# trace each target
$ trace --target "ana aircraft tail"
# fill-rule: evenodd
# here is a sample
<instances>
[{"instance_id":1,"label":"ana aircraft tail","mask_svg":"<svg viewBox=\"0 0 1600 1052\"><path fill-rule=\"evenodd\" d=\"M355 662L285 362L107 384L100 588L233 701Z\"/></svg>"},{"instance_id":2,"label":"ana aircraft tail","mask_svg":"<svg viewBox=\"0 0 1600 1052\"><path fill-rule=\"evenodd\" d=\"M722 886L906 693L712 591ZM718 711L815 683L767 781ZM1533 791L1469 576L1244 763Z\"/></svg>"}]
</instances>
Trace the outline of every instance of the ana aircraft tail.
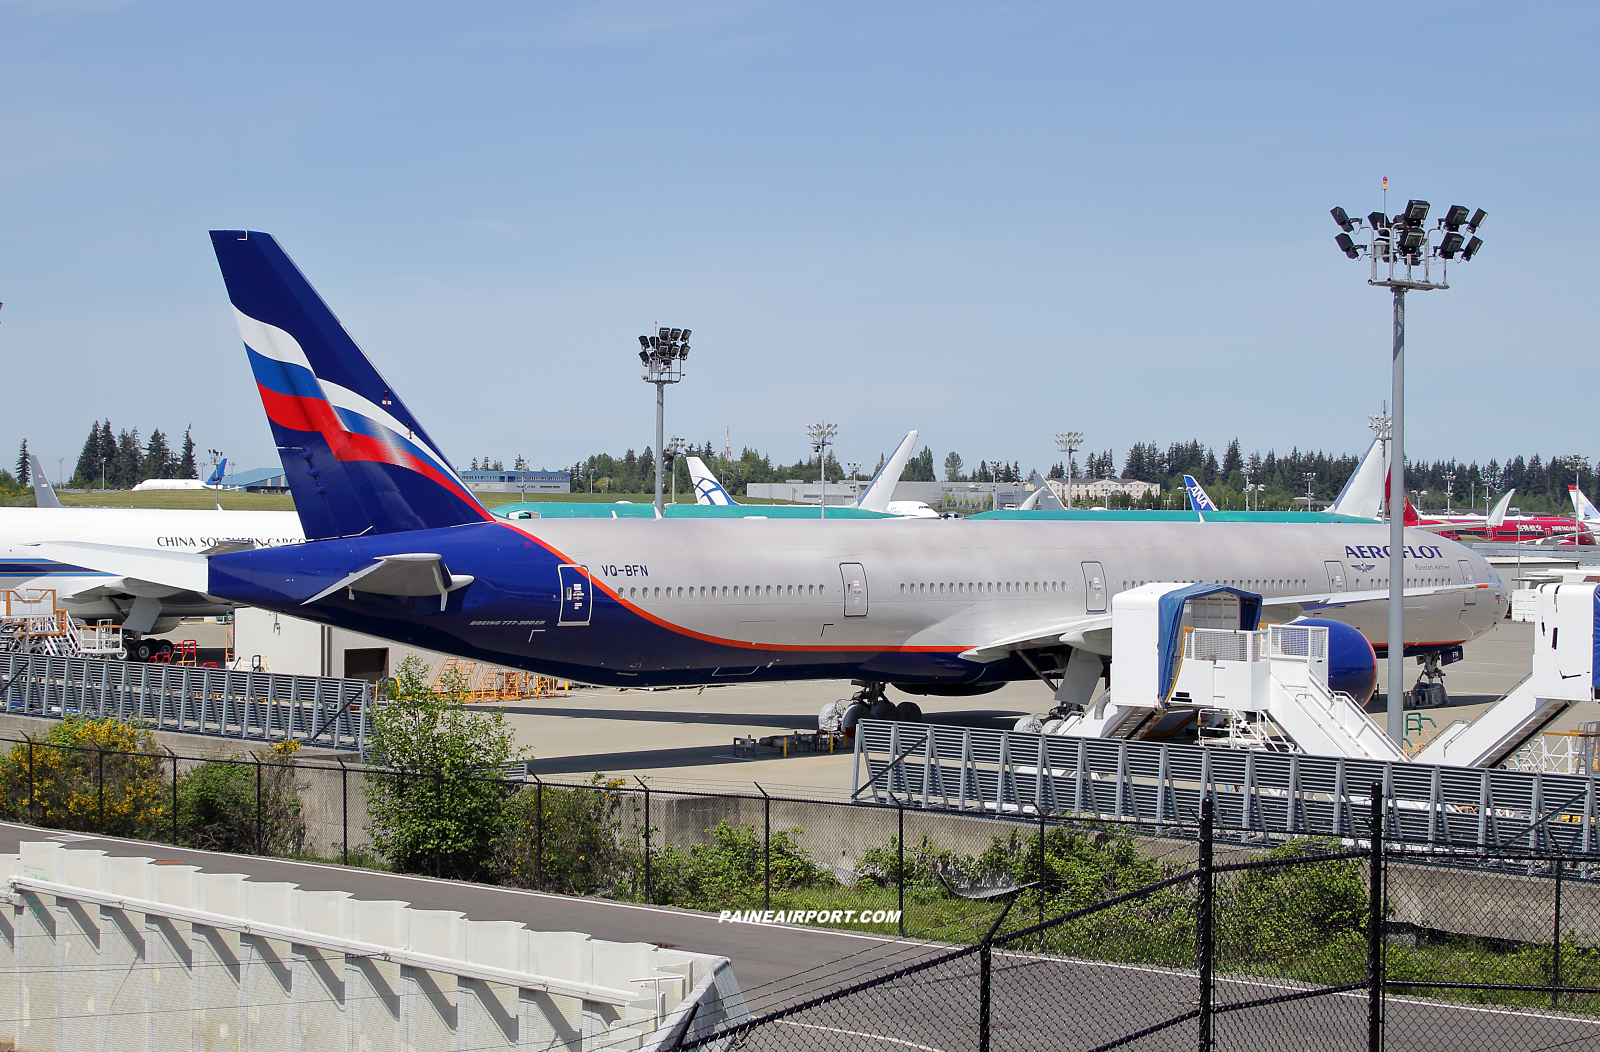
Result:
<instances>
[{"instance_id":1,"label":"ana aircraft tail","mask_svg":"<svg viewBox=\"0 0 1600 1052\"><path fill-rule=\"evenodd\" d=\"M1588 521L1600 520L1600 512L1577 485L1569 485L1569 495L1573 504L1576 517L1581 520Z\"/></svg>"},{"instance_id":2,"label":"ana aircraft tail","mask_svg":"<svg viewBox=\"0 0 1600 1052\"><path fill-rule=\"evenodd\" d=\"M63 506L54 491L36 455L29 453L31 470L30 476L36 499L36 507L43 508L59 508Z\"/></svg>"},{"instance_id":3,"label":"ana aircraft tail","mask_svg":"<svg viewBox=\"0 0 1600 1052\"><path fill-rule=\"evenodd\" d=\"M1200 484L1191 475L1183 475L1186 492L1187 491L1191 510L1202 511L1219 511Z\"/></svg>"},{"instance_id":4,"label":"ana aircraft tail","mask_svg":"<svg viewBox=\"0 0 1600 1052\"><path fill-rule=\"evenodd\" d=\"M738 504L726 491L698 456L688 456L686 459L694 486L697 504L706 505L733 506Z\"/></svg>"},{"instance_id":5,"label":"ana aircraft tail","mask_svg":"<svg viewBox=\"0 0 1600 1052\"><path fill-rule=\"evenodd\" d=\"M211 232L212 241L307 540L438 528L491 519L398 396L368 360L310 284L270 234L235 230Z\"/></svg>"}]
</instances>

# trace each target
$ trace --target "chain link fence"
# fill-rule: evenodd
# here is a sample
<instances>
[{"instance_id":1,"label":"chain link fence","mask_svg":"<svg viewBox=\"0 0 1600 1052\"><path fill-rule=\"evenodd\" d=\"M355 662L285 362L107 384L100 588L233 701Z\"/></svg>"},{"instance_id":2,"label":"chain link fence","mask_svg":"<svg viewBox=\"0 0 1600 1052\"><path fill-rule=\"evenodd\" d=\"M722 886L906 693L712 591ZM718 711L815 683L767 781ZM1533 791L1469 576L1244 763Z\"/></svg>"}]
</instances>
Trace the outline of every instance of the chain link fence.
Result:
<instances>
[{"instance_id":1,"label":"chain link fence","mask_svg":"<svg viewBox=\"0 0 1600 1052\"><path fill-rule=\"evenodd\" d=\"M39 826L243 853L307 858L713 912L733 922L817 925L888 937L891 949L748 994L753 1018L735 1031L696 1038L711 1047L980 1049L1535 1048L1600 1044L1600 856L1463 849L1371 835L1373 828L1404 829L1378 785L1362 792L1346 837L1269 838L1203 813L1160 825L1071 819L1022 811L1004 817L749 794L666 791L601 775L585 783L542 782L521 769L448 777L303 758L284 748L209 760L109 738L71 744L26 739L0 743L0 813Z\"/></svg>"}]
</instances>

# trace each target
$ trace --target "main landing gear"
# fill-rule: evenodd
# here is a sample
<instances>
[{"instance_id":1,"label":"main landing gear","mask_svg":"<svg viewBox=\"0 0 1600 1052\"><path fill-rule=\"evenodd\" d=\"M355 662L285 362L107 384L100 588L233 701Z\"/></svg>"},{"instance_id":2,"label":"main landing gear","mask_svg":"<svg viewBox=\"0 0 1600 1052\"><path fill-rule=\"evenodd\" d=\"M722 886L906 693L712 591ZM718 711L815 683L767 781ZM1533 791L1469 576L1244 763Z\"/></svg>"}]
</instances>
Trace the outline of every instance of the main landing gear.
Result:
<instances>
[{"instance_id":1,"label":"main landing gear","mask_svg":"<svg viewBox=\"0 0 1600 1052\"><path fill-rule=\"evenodd\" d=\"M922 722L921 708L913 701L891 702L885 696L885 683L878 681L853 680L853 684L861 688L851 698L830 702L819 711L818 731L830 733L842 733L853 737L856 724L863 718L909 722Z\"/></svg>"}]
</instances>

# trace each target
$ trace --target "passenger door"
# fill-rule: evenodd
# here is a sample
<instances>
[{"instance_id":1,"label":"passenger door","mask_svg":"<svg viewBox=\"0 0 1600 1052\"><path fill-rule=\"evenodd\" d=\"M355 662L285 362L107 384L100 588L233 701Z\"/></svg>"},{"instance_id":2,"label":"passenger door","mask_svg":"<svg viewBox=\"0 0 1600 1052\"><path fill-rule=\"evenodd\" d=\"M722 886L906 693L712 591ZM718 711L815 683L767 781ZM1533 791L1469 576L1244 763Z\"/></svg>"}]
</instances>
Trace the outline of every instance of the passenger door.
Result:
<instances>
[{"instance_id":1,"label":"passenger door","mask_svg":"<svg viewBox=\"0 0 1600 1052\"><path fill-rule=\"evenodd\" d=\"M586 626L590 624L592 604L592 585L587 575L585 567L569 564L560 566L558 570L561 590L561 600L557 626Z\"/></svg>"},{"instance_id":2,"label":"passenger door","mask_svg":"<svg viewBox=\"0 0 1600 1052\"><path fill-rule=\"evenodd\" d=\"M1081 563L1085 585L1086 613L1105 613L1107 606L1107 597L1108 589L1102 564L1098 562L1086 562Z\"/></svg>"},{"instance_id":3,"label":"passenger door","mask_svg":"<svg viewBox=\"0 0 1600 1052\"><path fill-rule=\"evenodd\" d=\"M1341 560L1326 560L1325 565L1330 590L1334 592L1346 592L1345 568Z\"/></svg>"},{"instance_id":4,"label":"passenger door","mask_svg":"<svg viewBox=\"0 0 1600 1052\"><path fill-rule=\"evenodd\" d=\"M859 563L841 563L840 568L843 581L845 602L844 617L865 617L868 612L868 587L863 565Z\"/></svg>"},{"instance_id":5,"label":"passenger door","mask_svg":"<svg viewBox=\"0 0 1600 1052\"><path fill-rule=\"evenodd\" d=\"M1464 601L1466 605L1476 605L1476 586L1474 573L1470 561L1466 560L1458 560L1462 575L1463 583L1468 586Z\"/></svg>"}]
</instances>

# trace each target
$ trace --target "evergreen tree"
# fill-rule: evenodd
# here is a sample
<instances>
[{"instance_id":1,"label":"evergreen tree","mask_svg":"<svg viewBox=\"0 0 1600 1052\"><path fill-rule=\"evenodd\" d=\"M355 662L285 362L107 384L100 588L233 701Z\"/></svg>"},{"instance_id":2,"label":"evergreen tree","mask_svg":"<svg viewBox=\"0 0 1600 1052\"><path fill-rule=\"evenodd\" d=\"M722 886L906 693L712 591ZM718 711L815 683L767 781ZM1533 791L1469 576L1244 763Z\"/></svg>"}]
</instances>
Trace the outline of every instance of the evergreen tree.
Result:
<instances>
[{"instance_id":1,"label":"evergreen tree","mask_svg":"<svg viewBox=\"0 0 1600 1052\"><path fill-rule=\"evenodd\" d=\"M923 451L909 459L905 470L902 475L902 480L928 482L937 481L934 469L934 458L930 447L925 446Z\"/></svg>"},{"instance_id":2,"label":"evergreen tree","mask_svg":"<svg viewBox=\"0 0 1600 1052\"><path fill-rule=\"evenodd\" d=\"M955 451L951 451L944 460L945 481L950 482L965 481L962 473L963 463L962 458Z\"/></svg>"},{"instance_id":3,"label":"evergreen tree","mask_svg":"<svg viewBox=\"0 0 1600 1052\"><path fill-rule=\"evenodd\" d=\"M29 485L31 480L31 465L29 461L29 454L27 441L24 437L20 447L17 466L16 479L23 486Z\"/></svg>"},{"instance_id":4,"label":"evergreen tree","mask_svg":"<svg viewBox=\"0 0 1600 1052\"><path fill-rule=\"evenodd\" d=\"M1230 477L1235 472L1242 472L1243 464L1239 440L1235 437L1227 446L1220 468L1220 472L1224 478Z\"/></svg>"},{"instance_id":5,"label":"evergreen tree","mask_svg":"<svg viewBox=\"0 0 1600 1052\"><path fill-rule=\"evenodd\" d=\"M143 462L143 444L139 432L137 428L130 431L126 430L119 432L116 442L116 451L107 477L116 488L123 489L130 488L140 481L139 475Z\"/></svg>"},{"instance_id":6,"label":"evergreen tree","mask_svg":"<svg viewBox=\"0 0 1600 1052\"><path fill-rule=\"evenodd\" d=\"M99 459L100 439L99 421L97 419L92 425L77 462L72 479L73 486L86 488L92 480L97 479L100 473Z\"/></svg>"},{"instance_id":7,"label":"evergreen tree","mask_svg":"<svg viewBox=\"0 0 1600 1052\"><path fill-rule=\"evenodd\" d=\"M191 434L192 426L186 427L174 476L181 479L195 479L199 478L197 464L195 444Z\"/></svg>"},{"instance_id":8,"label":"evergreen tree","mask_svg":"<svg viewBox=\"0 0 1600 1052\"><path fill-rule=\"evenodd\" d=\"M176 459L168 446L166 436L158 429L154 429L147 444L139 473L139 481L154 478L169 478L176 469Z\"/></svg>"}]
</instances>

